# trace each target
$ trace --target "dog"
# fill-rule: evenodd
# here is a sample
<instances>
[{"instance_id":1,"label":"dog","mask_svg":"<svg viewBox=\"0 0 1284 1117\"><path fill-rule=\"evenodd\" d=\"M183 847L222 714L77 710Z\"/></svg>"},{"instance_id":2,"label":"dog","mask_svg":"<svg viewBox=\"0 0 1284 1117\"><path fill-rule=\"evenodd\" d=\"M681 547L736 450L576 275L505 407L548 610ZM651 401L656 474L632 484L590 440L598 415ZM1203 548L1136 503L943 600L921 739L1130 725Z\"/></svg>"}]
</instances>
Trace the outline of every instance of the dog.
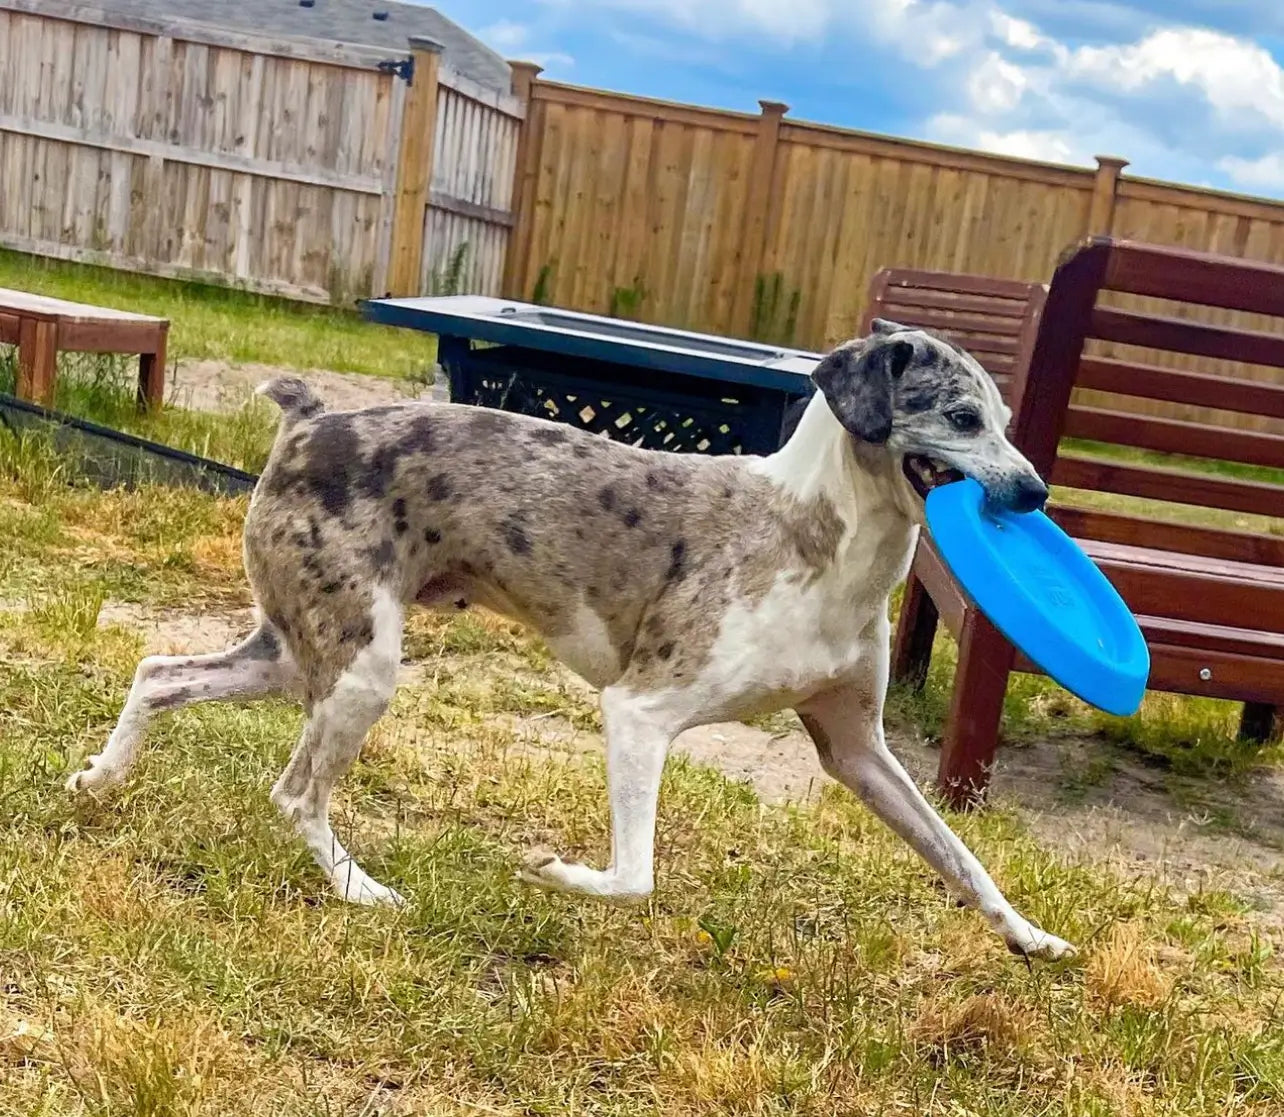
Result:
<instances>
[{"instance_id":1,"label":"dog","mask_svg":"<svg viewBox=\"0 0 1284 1117\"><path fill-rule=\"evenodd\" d=\"M793 708L811 737L826 771L854 792L937 871L961 903L975 907L1015 954L1053 959L1070 956L1074 947L1021 917L920 791L885 745L881 716L889 669L889 594L906 575L930 487L961 476L975 478L995 507L1028 511L1043 505L1048 489L1003 433L1011 417L989 375L969 354L935 334L878 319L869 335L838 346L813 369L814 392L786 444L768 456L672 454L636 448L544 420L469 405L413 403L331 413L299 378L275 378L258 389L282 409L277 434L244 524L244 565L258 605L259 628L239 646L218 655L144 658L106 748L68 781L72 791L100 793L126 779L152 715L199 702L294 694L308 714L301 738L271 794L341 898L364 904L399 904L402 897L364 872L339 843L328 820L331 791L394 696L406 608L480 605L534 628L566 665L601 690L613 855L603 871L546 854L527 858L518 875L533 886L620 903L641 903L653 890L653 841L662 769L672 740L687 728Z\"/></svg>"}]
</instances>

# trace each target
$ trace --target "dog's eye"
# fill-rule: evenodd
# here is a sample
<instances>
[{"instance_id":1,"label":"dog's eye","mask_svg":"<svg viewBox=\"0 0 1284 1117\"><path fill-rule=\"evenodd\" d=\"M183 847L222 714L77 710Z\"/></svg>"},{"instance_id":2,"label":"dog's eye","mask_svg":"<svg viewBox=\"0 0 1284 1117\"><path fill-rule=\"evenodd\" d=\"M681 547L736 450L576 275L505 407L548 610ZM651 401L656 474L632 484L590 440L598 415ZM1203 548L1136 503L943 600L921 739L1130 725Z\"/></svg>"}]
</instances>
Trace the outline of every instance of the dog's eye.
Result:
<instances>
[{"instance_id":1,"label":"dog's eye","mask_svg":"<svg viewBox=\"0 0 1284 1117\"><path fill-rule=\"evenodd\" d=\"M962 433L973 433L980 429L982 422L980 414L972 409L960 409L951 411L946 414L947 420L954 429Z\"/></svg>"}]
</instances>

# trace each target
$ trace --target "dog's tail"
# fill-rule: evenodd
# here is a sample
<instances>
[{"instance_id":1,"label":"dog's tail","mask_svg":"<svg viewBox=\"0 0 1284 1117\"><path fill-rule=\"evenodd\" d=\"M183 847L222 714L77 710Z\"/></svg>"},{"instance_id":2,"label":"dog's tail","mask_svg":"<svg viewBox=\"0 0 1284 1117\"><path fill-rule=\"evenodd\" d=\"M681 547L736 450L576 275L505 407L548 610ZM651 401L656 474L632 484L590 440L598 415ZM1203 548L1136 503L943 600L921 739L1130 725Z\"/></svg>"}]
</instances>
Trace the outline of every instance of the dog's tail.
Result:
<instances>
[{"instance_id":1,"label":"dog's tail","mask_svg":"<svg viewBox=\"0 0 1284 1117\"><path fill-rule=\"evenodd\" d=\"M282 411L282 427L288 427L303 419L310 419L324 412L324 403L301 378L289 376L278 376L257 386L256 393L265 396L275 402Z\"/></svg>"}]
</instances>

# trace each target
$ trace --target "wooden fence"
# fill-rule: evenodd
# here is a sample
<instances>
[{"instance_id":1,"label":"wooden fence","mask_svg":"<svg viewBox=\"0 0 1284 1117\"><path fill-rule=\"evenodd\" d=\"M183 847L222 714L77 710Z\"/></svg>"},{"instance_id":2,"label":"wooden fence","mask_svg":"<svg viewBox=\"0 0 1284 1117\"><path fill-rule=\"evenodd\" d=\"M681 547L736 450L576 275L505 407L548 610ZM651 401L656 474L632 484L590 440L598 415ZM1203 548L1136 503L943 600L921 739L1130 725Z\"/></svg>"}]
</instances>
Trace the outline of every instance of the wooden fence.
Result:
<instances>
[{"instance_id":1,"label":"wooden fence","mask_svg":"<svg viewBox=\"0 0 1284 1117\"><path fill-rule=\"evenodd\" d=\"M390 290L407 293L430 289L453 267L469 290L498 292L510 225L511 182L523 106L507 92L491 91L440 67L433 44L414 43L415 81L391 71L384 53L314 42L267 40L174 21L160 23L108 14L68 0L0 0L0 246L161 275L209 280L302 299L341 302Z\"/></svg>"},{"instance_id":2,"label":"wooden fence","mask_svg":"<svg viewBox=\"0 0 1284 1117\"><path fill-rule=\"evenodd\" d=\"M1123 159L1100 157L1096 169L1056 166L790 121L784 104L762 101L759 115L716 111L540 81L534 67L524 67L517 78L528 107L518 174L517 222L504 276L506 294L593 312L620 314L669 325L821 349L852 335L861 319L871 276L887 266L970 272L991 277L1047 281L1065 248L1087 234L1110 234L1284 263L1284 204L1125 177ZM1185 307L1178 314L1278 331L1281 322ZM1111 405L1147 414L1198 416L1197 410L1138 400L1110 400ZM1146 353L1152 362L1232 374L1225 364ZM1281 370L1236 367L1235 374L1281 380ZM1236 416L1228 422L1274 430L1270 421Z\"/></svg>"}]
</instances>

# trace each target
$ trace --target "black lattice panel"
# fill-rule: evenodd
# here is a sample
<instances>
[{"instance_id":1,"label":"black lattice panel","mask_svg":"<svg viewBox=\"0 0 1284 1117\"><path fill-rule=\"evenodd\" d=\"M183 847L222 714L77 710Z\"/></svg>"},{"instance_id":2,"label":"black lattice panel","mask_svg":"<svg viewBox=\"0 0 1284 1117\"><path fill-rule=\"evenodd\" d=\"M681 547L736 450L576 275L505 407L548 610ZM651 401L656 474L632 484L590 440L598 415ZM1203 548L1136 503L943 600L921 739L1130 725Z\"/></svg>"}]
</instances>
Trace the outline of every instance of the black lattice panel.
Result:
<instances>
[{"instance_id":1,"label":"black lattice panel","mask_svg":"<svg viewBox=\"0 0 1284 1117\"><path fill-rule=\"evenodd\" d=\"M693 401L646 400L644 388L616 389L608 398L601 387L588 391L542 383L542 377L525 375L519 371L489 371L471 378L469 398L461 401L558 421L640 447L677 452L724 454L759 451L749 428L758 417L757 412L735 400Z\"/></svg>"}]
</instances>

